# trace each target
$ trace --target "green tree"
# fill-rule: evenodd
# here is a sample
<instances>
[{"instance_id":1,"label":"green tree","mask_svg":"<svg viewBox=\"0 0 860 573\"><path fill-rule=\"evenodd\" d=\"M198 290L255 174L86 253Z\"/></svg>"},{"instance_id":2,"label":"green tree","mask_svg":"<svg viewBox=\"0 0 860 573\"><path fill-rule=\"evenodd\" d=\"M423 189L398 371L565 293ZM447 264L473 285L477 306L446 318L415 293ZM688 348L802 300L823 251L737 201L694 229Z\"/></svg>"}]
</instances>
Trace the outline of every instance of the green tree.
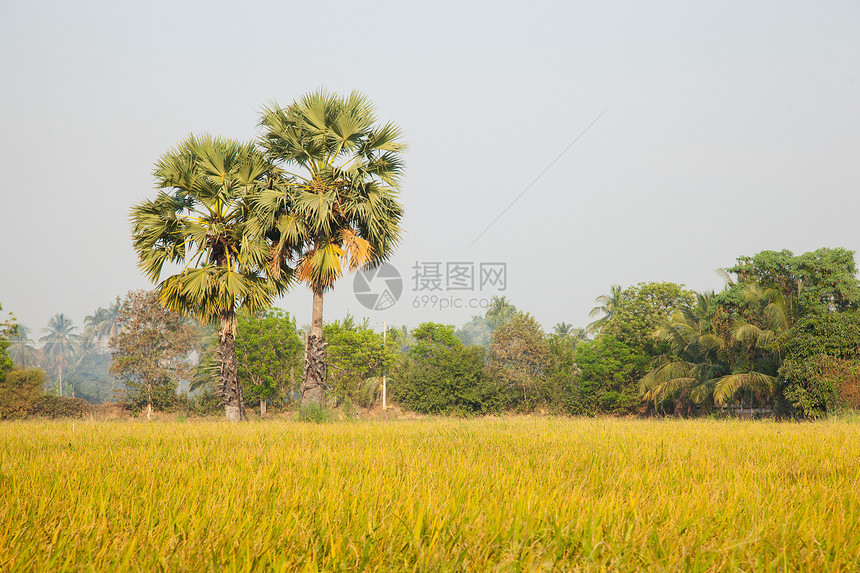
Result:
<instances>
[{"instance_id":1,"label":"green tree","mask_svg":"<svg viewBox=\"0 0 860 573\"><path fill-rule=\"evenodd\" d=\"M110 371L125 384L127 400L135 410L145 406L148 420L152 415L153 409L165 409L175 402L178 379L191 375L188 357L194 346L195 331L179 313L169 310L160 303L158 293L150 291L134 291L127 294L119 313L119 318L124 326L124 330L110 341L110 347L113 351Z\"/></svg>"},{"instance_id":2,"label":"green tree","mask_svg":"<svg viewBox=\"0 0 860 573\"><path fill-rule=\"evenodd\" d=\"M46 334L39 339L44 343L42 354L48 368L57 374L59 396L63 396L63 370L72 361L81 337L73 331L78 330L73 324L63 313L56 315L49 320L48 326L41 330Z\"/></svg>"},{"instance_id":3,"label":"green tree","mask_svg":"<svg viewBox=\"0 0 860 573\"><path fill-rule=\"evenodd\" d=\"M285 394L289 395L297 385L297 379L301 371L303 344L296 327L295 320L290 318L289 314L279 309L269 309L260 315L252 317L239 317L236 345L239 378L243 386L246 400L259 402L261 418L266 415L267 403Z\"/></svg>"},{"instance_id":4,"label":"green tree","mask_svg":"<svg viewBox=\"0 0 860 573\"><path fill-rule=\"evenodd\" d=\"M488 350L492 343L494 333L496 329L512 320L519 310L504 296L493 296L483 316L478 315L472 317L471 321L463 325L455 334L465 345L472 345L481 346Z\"/></svg>"},{"instance_id":5,"label":"green tree","mask_svg":"<svg viewBox=\"0 0 860 573\"><path fill-rule=\"evenodd\" d=\"M823 248L796 256L790 251L763 251L751 257L743 256L738 258L736 265L725 270L736 275L739 280L721 297L727 302L732 301L732 295L743 290L744 284L755 283L766 289L777 289L789 305L789 313L800 318L809 313L840 312L856 308L860 302L860 284L857 279L857 270L853 251L840 248Z\"/></svg>"},{"instance_id":6,"label":"green tree","mask_svg":"<svg viewBox=\"0 0 860 573\"><path fill-rule=\"evenodd\" d=\"M417 412L435 414L482 414L501 411L517 396L511 396L511 389L488 378L484 369L485 353L483 348L475 346L464 346L454 334L454 327L433 323L423 323L411 332L416 342L409 350L407 356L399 363L392 385L392 397Z\"/></svg>"},{"instance_id":7,"label":"green tree","mask_svg":"<svg viewBox=\"0 0 860 573\"><path fill-rule=\"evenodd\" d=\"M508 321L495 329L489 355L490 374L501 382L517 390L520 395L521 408L531 411L539 400L547 398L543 394L545 378L547 372L550 348L543 330L539 323L528 313L518 312Z\"/></svg>"},{"instance_id":8,"label":"green tree","mask_svg":"<svg viewBox=\"0 0 860 573\"><path fill-rule=\"evenodd\" d=\"M787 413L805 418L819 418L842 408L858 409L860 403L860 311L850 311L808 315L797 322L790 339L785 346L785 359L779 371Z\"/></svg>"},{"instance_id":9,"label":"green tree","mask_svg":"<svg viewBox=\"0 0 860 573\"><path fill-rule=\"evenodd\" d=\"M381 391L382 376L392 365L396 351L394 341L389 338L387 349L383 343L383 336L370 328L367 321L357 324L349 314L344 320L326 324L324 330L325 337L328 343L328 356L330 367L328 371L328 385L334 395L338 400L368 408L375 403Z\"/></svg>"},{"instance_id":10,"label":"green tree","mask_svg":"<svg viewBox=\"0 0 860 573\"><path fill-rule=\"evenodd\" d=\"M694 406L712 406L714 401L714 391L718 380L732 371L729 353L731 341L726 334L715 331L711 321L714 306L712 293L697 294L697 304L677 311L655 331L655 337L667 345L666 352L656 359L657 366L643 376L640 382L640 389L643 399L660 412L666 402L674 401L674 413L692 415Z\"/></svg>"},{"instance_id":11,"label":"green tree","mask_svg":"<svg viewBox=\"0 0 860 573\"><path fill-rule=\"evenodd\" d=\"M304 377L301 389L304 403L321 403L326 376L326 347L323 330L323 296L347 270L376 266L388 259L400 240L403 211L398 195L402 166L401 153L406 147L401 141L401 129L392 123L377 124L373 105L366 97L356 92L344 97L321 90L305 96L285 108L273 104L263 111L261 145L272 160L284 166L288 183L280 190L262 194L257 204L267 231L277 238L276 260L295 261L300 280L308 284L313 296L311 331L307 338Z\"/></svg>"},{"instance_id":12,"label":"green tree","mask_svg":"<svg viewBox=\"0 0 860 573\"><path fill-rule=\"evenodd\" d=\"M398 347L400 352L405 354L411 346L415 343L415 339L411 335L407 326L402 324L400 327L390 327L387 334L390 338L393 344Z\"/></svg>"},{"instance_id":13,"label":"green tree","mask_svg":"<svg viewBox=\"0 0 860 573\"><path fill-rule=\"evenodd\" d=\"M270 306L275 297L285 292L293 272L284 264L270 262L270 244L259 224L254 224L251 202L265 190L273 189L279 178L278 173L254 145L206 135L202 137L191 136L163 155L156 165L154 173L159 191L157 198L135 205L131 211L133 244L142 270L153 283L159 282L165 262L180 265L182 270L158 283L157 289L161 303L173 310L212 324L218 327L220 378L218 389L225 405L227 420L236 421L244 418L244 402L238 376L235 348L237 313L253 315Z\"/></svg>"},{"instance_id":14,"label":"green tree","mask_svg":"<svg viewBox=\"0 0 860 573\"><path fill-rule=\"evenodd\" d=\"M0 419L26 418L35 412L43 395L42 390L45 380L45 373L41 369L31 368L25 369L15 368L5 372L0 372Z\"/></svg>"},{"instance_id":15,"label":"green tree","mask_svg":"<svg viewBox=\"0 0 860 573\"><path fill-rule=\"evenodd\" d=\"M708 408L714 405L726 406L739 400L748 404L770 405L777 389L777 376L786 344L789 339L797 305L786 301L779 290L748 282L730 286L740 304L730 303L736 312L729 321L726 317L726 308L720 304L721 298L711 293L697 295L697 304L678 311L655 331L655 337L667 345L667 351L656 359L657 366L641 379L643 399L652 402L657 409L666 400L674 400L676 413L692 413L693 405Z\"/></svg>"},{"instance_id":16,"label":"green tree","mask_svg":"<svg viewBox=\"0 0 860 573\"><path fill-rule=\"evenodd\" d=\"M576 415L593 415L601 413L626 414L634 413L640 401L637 382L646 370L651 358L648 354L626 343L611 333L604 333L594 340L581 344L576 350L576 375L564 399L565 409L570 413Z\"/></svg>"},{"instance_id":17,"label":"green tree","mask_svg":"<svg viewBox=\"0 0 860 573\"><path fill-rule=\"evenodd\" d=\"M659 343L653 336L653 332L676 311L692 305L696 299L696 293L684 288L684 285L668 282L648 282L629 287L622 291L620 304L605 322L601 330L602 333L611 333L620 341L631 346L635 351L654 356L663 352L664 348L659 347Z\"/></svg>"},{"instance_id":18,"label":"green tree","mask_svg":"<svg viewBox=\"0 0 860 573\"><path fill-rule=\"evenodd\" d=\"M575 327L565 322L560 322L554 326L550 338L562 344L567 344L574 350L579 343L589 340L585 329Z\"/></svg>"}]
</instances>

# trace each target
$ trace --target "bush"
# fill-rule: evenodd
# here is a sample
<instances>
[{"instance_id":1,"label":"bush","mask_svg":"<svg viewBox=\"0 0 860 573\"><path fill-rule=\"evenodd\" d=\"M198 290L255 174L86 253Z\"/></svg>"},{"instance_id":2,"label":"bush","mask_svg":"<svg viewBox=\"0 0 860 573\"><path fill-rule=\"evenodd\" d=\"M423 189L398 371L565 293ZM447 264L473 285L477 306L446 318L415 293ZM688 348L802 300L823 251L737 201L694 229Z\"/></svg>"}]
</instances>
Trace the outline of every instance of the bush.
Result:
<instances>
[{"instance_id":1,"label":"bush","mask_svg":"<svg viewBox=\"0 0 860 573\"><path fill-rule=\"evenodd\" d=\"M81 418L85 415L90 412L90 404L84 399L50 395L43 395L37 402L35 410L35 414L41 417L53 419L64 418Z\"/></svg>"},{"instance_id":2,"label":"bush","mask_svg":"<svg viewBox=\"0 0 860 573\"><path fill-rule=\"evenodd\" d=\"M29 369L13 369L6 373L4 377L0 372L0 419L8 419L25 418L33 414L42 395L42 389L45 379L45 373L39 369L33 368Z\"/></svg>"},{"instance_id":3,"label":"bush","mask_svg":"<svg viewBox=\"0 0 860 573\"><path fill-rule=\"evenodd\" d=\"M199 416L203 416L215 414L223 414L224 410L224 404L222 399L214 392L208 391L197 394L189 398L184 396L183 400L186 412Z\"/></svg>"},{"instance_id":4,"label":"bush","mask_svg":"<svg viewBox=\"0 0 860 573\"><path fill-rule=\"evenodd\" d=\"M319 404L308 404L300 407L298 417L299 420L305 422L323 423L331 420L331 413Z\"/></svg>"}]
</instances>

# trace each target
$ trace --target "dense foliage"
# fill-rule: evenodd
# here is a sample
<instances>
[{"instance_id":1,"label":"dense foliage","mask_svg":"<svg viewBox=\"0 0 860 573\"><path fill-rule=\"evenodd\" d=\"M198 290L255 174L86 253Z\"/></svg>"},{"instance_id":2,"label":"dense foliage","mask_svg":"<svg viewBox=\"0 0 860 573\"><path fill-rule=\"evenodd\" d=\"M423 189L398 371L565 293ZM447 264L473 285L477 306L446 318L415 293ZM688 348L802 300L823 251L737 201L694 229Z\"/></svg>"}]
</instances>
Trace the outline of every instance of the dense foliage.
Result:
<instances>
[{"instance_id":1,"label":"dense foliage","mask_svg":"<svg viewBox=\"0 0 860 573\"><path fill-rule=\"evenodd\" d=\"M860 409L860 312L852 311L840 313L812 314L802 319L796 324L793 335L786 345L785 358L779 373L782 381L782 391L786 405L794 413L808 417L819 417L829 412L843 408Z\"/></svg>"},{"instance_id":2,"label":"dense foliage","mask_svg":"<svg viewBox=\"0 0 860 573\"><path fill-rule=\"evenodd\" d=\"M487 376L485 369L485 353L482 347L464 345L454 334L454 327L433 323L424 323L415 329L411 335L417 340L401 361L396 373L396 380L392 385L392 397L418 412L440 414L482 414L501 411L507 407L513 398L511 388L500 383Z\"/></svg>"},{"instance_id":3,"label":"dense foliage","mask_svg":"<svg viewBox=\"0 0 860 573\"><path fill-rule=\"evenodd\" d=\"M477 315L461 327L432 323L386 330L349 316L325 324L325 407L342 407L346 416L354 416L356 407L371 409L381 405L383 376L388 376L388 401L420 413L474 415L502 412L550 412L577 415L718 415L818 417L860 405L860 295L853 253L842 249L823 249L795 256L790 251L769 251L742 257L724 273L726 287L720 292L695 293L676 283L652 282L625 287L612 284L609 294L597 297L593 323L583 330L561 321L547 334L533 316L518 309L504 297L494 297L482 315ZM43 348L35 348L28 329L8 318L0 331L0 360L8 371L10 356L18 367L41 366L47 374L43 390L52 393L63 391L95 403L112 398L119 382L107 373L108 362L124 386L127 405L137 411L151 402L153 409L182 409L204 415L225 404L217 389L221 376L220 344L211 328L169 313L152 293L132 293L87 317L81 334L65 315L54 316L45 331ZM300 399L308 326L300 330L287 312L269 309L238 320L235 347L238 375L246 406L279 411ZM190 382L190 395L177 393L184 381ZM137 299L148 301L135 312L130 310Z\"/></svg>"}]
</instances>

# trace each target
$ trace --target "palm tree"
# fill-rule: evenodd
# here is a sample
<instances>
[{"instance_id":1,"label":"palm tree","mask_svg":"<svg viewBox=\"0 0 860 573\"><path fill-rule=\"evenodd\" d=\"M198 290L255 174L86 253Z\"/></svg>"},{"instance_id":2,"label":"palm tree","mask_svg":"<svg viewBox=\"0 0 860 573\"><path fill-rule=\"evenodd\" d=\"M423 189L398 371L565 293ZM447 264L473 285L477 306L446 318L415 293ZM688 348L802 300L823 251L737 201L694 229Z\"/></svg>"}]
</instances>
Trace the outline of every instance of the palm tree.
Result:
<instances>
[{"instance_id":1,"label":"palm tree","mask_svg":"<svg viewBox=\"0 0 860 573\"><path fill-rule=\"evenodd\" d=\"M34 347L34 341L30 339L30 329L23 325L17 325L17 333L9 339L10 344L6 352L16 365L25 368L37 367L40 359L39 350Z\"/></svg>"},{"instance_id":2,"label":"palm tree","mask_svg":"<svg viewBox=\"0 0 860 573\"><path fill-rule=\"evenodd\" d=\"M740 320L733 325L732 332L734 339L743 346L740 350L748 357L744 363L745 368L740 372L723 378L715 387L715 398L722 402L732 401L741 390L751 390L770 397L776 388L777 380L776 374L782 363L781 349L787 341L797 316L798 308L797 300L802 289L798 285L784 293L776 287L768 287L758 283L743 283L741 293L751 312L750 320Z\"/></svg>"},{"instance_id":3,"label":"palm tree","mask_svg":"<svg viewBox=\"0 0 860 573\"><path fill-rule=\"evenodd\" d=\"M589 316L594 317L603 314L601 318L587 325L586 332L590 334L600 332L612 317L616 315L623 305L623 290L620 285L615 284L611 286L610 294L597 297L594 302L599 304L590 311Z\"/></svg>"},{"instance_id":4,"label":"palm tree","mask_svg":"<svg viewBox=\"0 0 860 573\"><path fill-rule=\"evenodd\" d=\"M655 406L669 398L676 398L676 410L685 402L689 411L691 404L705 405L713 403L715 385L731 370L727 342L711 330L710 317L713 301L713 293L697 294L697 302L694 307L675 312L655 333L657 339L668 343L669 351L656 359L657 366L640 380L640 389L644 400L653 402Z\"/></svg>"},{"instance_id":5,"label":"palm tree","mask_svg":"<svg viewBox=\"0 0 860 573\"><path fill-rule=\"evenodd\" d=\"M266 230L277 239L276 261L294 261L299 279L309 285L313 297L311 331L307 339L303 382L301 386L303 403L321 403L326 377L326 344L323 338L323 296L348 269L373 268L388 259L400 240L403 209L398 200L399 180L403 170L400 154L405 148L399 127L392 123L377 125L373 104L364 96L356 92L344 97L321 90L303 97L284 109L274 104L263 110L261 122L263 132L260 143L271 159L284 167L286 183L280 192L263 192L256 203Z\"/></svg>"},{"instance_id":6,"label":"palm tree","mask_svg":"<svg viewBox=\"0 0 860 573\"><path fill-rule=\"evenodd\" d=\"M780 365L779 347L786 338L792 323L791 314L778 290L765 288L755 284L744 284L743 296L751 311L750 321L737 321L728 332L718 333L710 322L713 311L713 293L698 294L696 306L675 313L668 321L654 333L657 338L669 344L670 351L657 359L657 366L639 381L643 399L657 403L671 397L695 404L718 404L724 406L735 401L743 389L753 391L768 399L775 389L777 380L775 375Z\"/></svg>"},{"instance_id":7,"label":"palm tree","mask_svg":"<svg viewBox=\"0 0 860 573\"><path fill-rule=\"evenodd\" d=\"M486 310L485 317L490 327L491 331L495 331L495 329L511 321L517 313L516 307L508 300L506 296L499 297L493 296Z\"/></svg>"},{"instance_id":8,"label":"palm tree","mask_svg":"<svg viewBox=\"0 0 860 573\"><path fill-rule=\"evenodd\" d=\"M561 338L565 338L571 335L574 329L573 325L569 324L565 322L560 322L555 325L553 329L554 333Z\"/></svg>"},{"instance_id":9,"label":"palm tree","mask_svg":"<svg viewBox=\"0 0 860 573\"><path fill-rule=\"evenodd\" d=\"M410 347L416 342L409 332L407 325L402 325L399 327L390 327L388 330L388 335L392 341L399 349L402 354L405 354Z\"/></svg>"},{"instance_id":10,"label":"palm tree","mask_svg":"<svg viewBox=\"0 0 860 573\"><path fill-rule=\"evenodd\" d=\"M98 308L93 315L86 316L84 322L85 327L84 336L88 339L95 339L99 348L107 345L111 338L116 336L121 330L121 325L119 321L119 314L121 306L120 296L115 298L117 299L106 308L102 307Z\"/></svg>"},{"instance_id":11,"label":"palm tree","mask_svg":"<svg viewBox=\"0 0 860 573\"><path fill-rule=\"evenodd\" d=\"M250 201L265 188L271 188L278 173L253 144L241 144L232 140L207 135L202 137L191 136L161 157L154 171L159 193L155 200L147 200L133 207L131 213L133 244L139 258L139 266L151 281L158 283L165 263L183 265L180 271L157 284L160 303L173 310L218 326L220 373L219 387L228 421L236 421L245 418L235 352L236 312L254 314L269 306L275 297L285 292L293 273L286 265L279 265L274 275L265 272L273 270L269 257L271 249L259 225L249 225L252 218Z\"/></svg>"},{"instance_id":12,"label":"palm tree","mask_svg":"<svg viewBox=\"0 0 860 573\"><path fill-rule=\"evenodd\" d=\"M77 329L72 322L61 313L56 315L50 319L48 326L41 330L47 334L39 339L45 343L42 350L43 355L49 366L56 370L58 377L58 385L59 395L63 396L62 376L64 367L72 360L76 350L76 346L79 341L79 335L73 332Z\"/></svg>"}]
</instances>

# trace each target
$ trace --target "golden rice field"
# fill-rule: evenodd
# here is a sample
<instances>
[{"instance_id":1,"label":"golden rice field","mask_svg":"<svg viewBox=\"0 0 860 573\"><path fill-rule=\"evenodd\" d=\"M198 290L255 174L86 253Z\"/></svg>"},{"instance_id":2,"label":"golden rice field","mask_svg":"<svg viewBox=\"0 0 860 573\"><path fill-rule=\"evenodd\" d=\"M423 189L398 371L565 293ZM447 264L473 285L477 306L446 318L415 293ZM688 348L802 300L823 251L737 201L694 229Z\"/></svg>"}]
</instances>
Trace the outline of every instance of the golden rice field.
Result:
<instances>
[{"instance_id":1,"label":"golden rice field","mask_svg":"<svg viewBox=\"0 0 860 573\"><path fill-rule=\"evenodd\" d=\"M860 571L860 424L847 421L803 423L526 418L505 419L344 422L318 425L276 420L232 425L214 421L152 422L25 422L0 424L0 571L351 571L355 570L446 571L616 570L621 571Z\"/></svg>"}]
</instances>

